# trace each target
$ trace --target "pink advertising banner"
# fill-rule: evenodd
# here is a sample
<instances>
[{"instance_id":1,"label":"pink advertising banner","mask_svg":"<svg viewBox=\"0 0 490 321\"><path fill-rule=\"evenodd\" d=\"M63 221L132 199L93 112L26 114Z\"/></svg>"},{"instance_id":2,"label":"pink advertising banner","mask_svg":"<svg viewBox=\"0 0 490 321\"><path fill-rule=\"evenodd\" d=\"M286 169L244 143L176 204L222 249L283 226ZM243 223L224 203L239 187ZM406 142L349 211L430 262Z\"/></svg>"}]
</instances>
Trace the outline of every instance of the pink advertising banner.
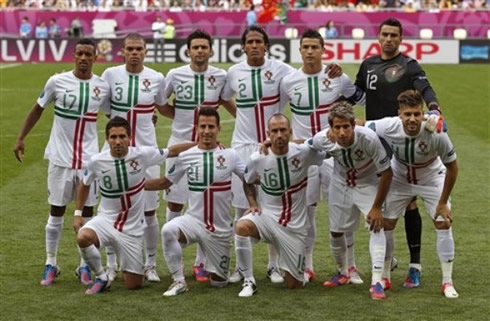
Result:
<instances>
[{"instance_id":1,"label":"pink advertising banner","mask_svg":"<svg viewBox=\"0 0 490 321\"><path fill-rule=\"evenodd\" d=\"M117 23L117 33L122 34L129 32L138 32L151 36L151 23L155 21L157 15L162 17L164 21L169 18L174 20L178 30L178 37L185 37L193 28L200 28L210 33L214 36L233 37L239 37L245 26L245 19L246 11L234 12L136 12L128 11L106 12L66 12L44 11L27 11L15 10L13 11L0 11L0 34L4 37L10 37L18 35L22 17L27 17L32 25L36 25L42 21L48 22L50 18L56 18L63 31L63 36L66 36L66 30L75 18L80 19L85 35L90 36L92 32L92 20L97 19L115 19ZM283 37L285 28L290 25L298 28L300 33L307 28L317 28L322 26L329 20L334 20L343 38L350 38L352 28L361 27L365 29L367 37L371 38L375 37L379 23L389 17L394 17L400 20L403 25L405 37L417 38L420 28L432 28L435 38L452 38L453 29L462 27L468 30L468 38L485 38L490 25L490 11L445 11L433 13L427 12L406 13L402 12L371 12L367 13L357 12L290 11L288 15L289 25L282 25L277 21L272 21L265 26L269 35L273 37Z\"/></svg>"}]
</instances>

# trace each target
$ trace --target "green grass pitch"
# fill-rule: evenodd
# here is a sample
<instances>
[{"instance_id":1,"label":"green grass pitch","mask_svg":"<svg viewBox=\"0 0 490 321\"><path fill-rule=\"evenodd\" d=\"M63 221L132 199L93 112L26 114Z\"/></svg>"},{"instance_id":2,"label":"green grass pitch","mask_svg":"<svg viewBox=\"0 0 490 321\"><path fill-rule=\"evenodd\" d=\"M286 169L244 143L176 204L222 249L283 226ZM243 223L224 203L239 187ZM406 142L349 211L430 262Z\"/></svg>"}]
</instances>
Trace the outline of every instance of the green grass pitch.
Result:
<instances>
[{"instance_id":1,"label":"green grass pitch","mask_svg":"<svg viewBox=\"0 0 490 321\"><path fill-rule=\"evenodd\" d=\"M370 262L368 250L368 233L362 228L356 233L356 257L365 285L350 285L334 289L323 288L321 284L335 272L335 266L328 244L328 222L325 203L319 205L317 216L318 237L314 254L317 279L301 290L293 291L286 290L283 285L272 285L265 277L267 258L266 247L262 244L254 246L254 264L259 292L251 298L243 299L236 297L241 287L238 283L222 289L213 289L207 284L199 284L191 278L191 269L195 255L195 246L190 246L184 253L186 274L190 289L186 294L171 298L162 298L162 293L171 282L160 248L158 254L158 270L163 282L156 284L145 284L143 289L131 292L124 289L119 278L108 293L94 297L86 297L74 274L79 258L71 225L74 204L68 206L58 256L62 272L55 285L45 288L39 285L45 260L44 229L49 211L46 188L47 162L42 159L52 123L53 109L49 108L26 140L26 153L23 164L19 164L13 156L12 148L23 121L49 76L56 72L72 69L72 65L50 64L30 64L7 68L0 64L0 314L3 320L256 320L488 320L490 313L490 244L488 236L490 231L489 205L490 165L489 113L490 99L490 67L486 65L428 65L424 67L437 93L449 126L449 133L456 147L460 169L458 181L452 195L456 252L453 277L461 298L454 300L445 299L440 292L440 267L435 248L435 234L434 229L423 208L422 285L418 289L406 290L401 287L408 265L408 255L402 219L399 223L396 234L396 253L400 267L392 275L393 290L387 292L387 301L375 302L369 298ZM170 121L160 117L157 126L158 143L164 147L169 137ZM229 144L234 121L223 111L221 142ZM355 76L358 65L343 65L344 69L351 77ZM162 201L158 214L161 226L164 222L165 205ZM150 65L166 74L173 65ZM106 65L96 65L95 72L100 75ZM106 120L101 116L98 126L102 131Z\"/></svg>"}]
</instances>

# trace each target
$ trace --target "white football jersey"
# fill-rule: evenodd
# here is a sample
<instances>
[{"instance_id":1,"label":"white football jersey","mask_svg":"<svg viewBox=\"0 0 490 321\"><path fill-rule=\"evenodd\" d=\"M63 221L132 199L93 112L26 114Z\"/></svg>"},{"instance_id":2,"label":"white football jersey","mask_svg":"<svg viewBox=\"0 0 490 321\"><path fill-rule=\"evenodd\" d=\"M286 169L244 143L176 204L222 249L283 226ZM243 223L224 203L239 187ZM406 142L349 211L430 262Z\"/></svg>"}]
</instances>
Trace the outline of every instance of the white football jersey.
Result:
<instances>
[{"instance_id":1,"label":"white football jersey","mask_svg":"<svg viewBox=\"0 0 490 321\"><path fill-rule=\"evenodd\" d=\"M434 182L438 175L445 175L446 168L444 164L450 163L456 160L456 153L447 133L431 133L424 129L425 123L423 121L419 134L415 136L410 136L405 133L401 119L398 117L388 117L380 120L367 121L365 125L373 130L381 137L385 139L391 148L394 156L391 163L394 174L393 179L405 183L420 185L434 186Z\"/></svg>"},{"instance_id":2,"label":"white football jersey","mask_svg":"<svg viewBox=\"0 0 490 321\"><path fill-rule=\"evenodd\" d=\"M306 192L308 169L310 165L321 165L326 154L310 148L305 144L301 144L289 143L289 152L285 155L275 155L269 148L269 154L265 155L258 152L253 153L248 161L245 176L246 183L254 183L259 177L262 194L260 196L260 207L263 215L272 215L279 224L292 230L302 230L305 228L307 211Z\"/></svg>"},{"instance_id":3,"label":"white football jersey","mask_svg":"<svg viewBox=\"0 0 490 321\"><path fill-rule=\"evenodd\" d=\"M127 72L125 65L107 68L102 75L102 78L108 82L111 88L110 111L110 117L119 116L128 120L131 128L131 137L130 146L150 146L157 147L155 128L152 119L155 104L162 105L166 104L165 87L165 80L162 74L152 69L145 67L142 72L135 74Z\"/></svg>"},{"instance_id":4,"label":"white football jersey","mask_svg":"<svg viewBox=\"0 0 490 321\"><path fill-rule=\"evenodd\" d=\"M365 94L357 87L352 82L346 74L333 79L329 78L326 71L327 67L324 65L322 71L316 74L305 74L301 68L286 76L281 83L281 96L287 97L290 103L292 115L292 119L293 139L306 139L313 136L321 130L328 128L328 116L332 104L342 96L354 101L358 104L364 105L365 101Z\"/></svg>"},{"instance_id":5,"label":"white football jersey","mask_svg":"<svg viewBox=\"0 0 490 321\"><path fill-rule=\"evenodd\" d=\"M354 129L354 143L346 148L336 143L332 143L326 136L327 129L318 133L312 138L307 141L311 148L324 151L335 159L334 165L333 179L341 184L353 187L360 187L368 185L377 185L379 180L377 174L382 172L390 167L390 159L378 136L372 130L357 125Z\"/></svg>"},{"instance_id":6,"label":"white football jersey","mask_svg":"<svg viewBox=\"0 0 490 321\"><path fill-rule=\"evenodd\" d=\"M180 154L176 161L175 165L167 170L166 178L176 184L181 178L187 180L189 190L187 215L191 215L199 220L208 231L222 237L230 237L233 235L232 226L233 221L231 213L231 201L232 197L231 188L231 182L232 172L241 177L243 177L245 165L233 149L220 149L204 150L200 149L196 146Z\"/></svg>"},{"instance_id":7,"label":"white football jersey","mask_svg":"<svg viewBox=\"0 0 490 321\"><path fill-rule=\"evenodd\" d=\"M96 179L98 179L101 197L101 200L98 208L97 215L105 216L111 220L115 229L126 234L136 236L141 236L146 225L144 217L144 210L145 200L144 196L145 176L146 169L149 167L162 164L168 156L168 150L149 147L129 147L128 154L122 158L116 158L111 155L109 150L107 150L92 156L88 165L88 169L85 171L83 181L85 185L89 185Z\"/></svg>"},{"instance_id":8,"label":"white football jersey","mask_svg":"<svg viewBox=\"0 0 490 321\"><path fill-rule=\"evenodd\" d=\"M208 68L206 72L194 72L189 65L170 70L166 78L165 96L168 98L173 92L175 95L174 105L175 111L175 116L172 122L172 135L169 141L169 145L186 141L197 141L197 134L196 129L197 123L198 107L205 106L218 108L220 95L226 82L226 71L210 66Z\"/></svg>"},{"instance_id":9,"label":"white football jersey","mask_svg":"<svg viewBox=\"0 0 490 321\"><path fill-rule=\"evenodd\" d=\"M230 100L234 94L237 109L235 126L232 139L232 146L235 147L240 144L261 143L267 139L267 123L270 117L275 113L282 111L285 102L281 102L279 88L281 81L286 75L295 69L279 61L266 59L264 65L257 67L250 66L244 61L233 66L228 70L227 81L221 97L225 100Z\"/></svg>"},{"instance_id":10,"label":"white football jersey","mask_svg":"<svg viewBox=\"0 0 490 321\"><path fill-rule=\"evenodd\" d=\"M83 80L76 78L72 71L50 76L37 102L42 108L46 108L50 102L54 101L54 119L49 141L43 156L55 165L75 169L80 169L87 166L90 157L99 152L96 126L97 114L100 108L106 104L109 98L110 92L108 84L98 76L94 75L88 80Z\"/></svg>"}]
</instances>

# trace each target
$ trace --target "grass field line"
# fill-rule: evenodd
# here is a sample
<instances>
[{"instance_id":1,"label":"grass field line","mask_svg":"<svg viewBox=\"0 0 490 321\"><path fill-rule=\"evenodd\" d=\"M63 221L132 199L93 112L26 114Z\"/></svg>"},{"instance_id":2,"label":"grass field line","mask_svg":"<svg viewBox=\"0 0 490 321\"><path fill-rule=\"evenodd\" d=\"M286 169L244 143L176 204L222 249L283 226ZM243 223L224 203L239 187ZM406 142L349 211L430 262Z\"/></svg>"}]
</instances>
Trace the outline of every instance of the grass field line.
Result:
<instances>
[{"instance_id":1,"label":"grass field line","mask_svg":"<svg viewBox=\"0 0 490 321\"><path fill-rule=\"evenodd\" d=\"M28 137L44 137L50 134L50 132L41 132L37 133L29 134ZM3 138L16 137L19 135L17 134L2 134L0 137ZM231 123L235 121L235 119L223 119L225 120L221 120L220 123ZM158 124L157 124L157 128L171 129L172 127L172 125L170 125L158 126ZM103 133L106 131L104 130L98 130L98 133Z\"/></svg>"},{"instance_id":2,"label":"grass field line","mask_svg":"<svg viewBox=\"0 0 490 321\"><path fill-rule=\"evenodd\" d=\"M0 64L0 70L2 69L6 69L16 67L21 65L23 65L19 63L15 63L13 64Z\"/></svg>"}]
</instances>

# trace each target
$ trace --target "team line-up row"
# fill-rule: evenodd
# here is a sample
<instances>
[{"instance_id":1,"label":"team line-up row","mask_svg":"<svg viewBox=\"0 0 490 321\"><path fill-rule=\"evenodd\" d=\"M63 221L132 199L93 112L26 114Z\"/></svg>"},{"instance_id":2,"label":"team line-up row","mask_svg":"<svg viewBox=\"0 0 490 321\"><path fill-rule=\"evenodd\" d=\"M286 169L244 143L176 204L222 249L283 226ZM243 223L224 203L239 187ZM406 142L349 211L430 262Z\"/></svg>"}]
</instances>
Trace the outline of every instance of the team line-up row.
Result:
<instances>
[{"instance_id":1,"label":"team line-up row","mask_svg":"<svg viewBox=\"0 0 490 321\"><path fill-rule=\"evenodd\" d=\"M211 37L198 29L187 38L187 51L192 63L169 71L166 77L142 64L147 50L144 39L139 34L129 34L124 41L125 65L107 68L100 78L91 72L96 55L94 42L87 39L79 40L74 52L75 70L51 76L25 122L14 147L14 154L20 162L24 154L24 139L40 118L45 108L54 102L55 119L44 157L49 160L48 187L51 210L46 227L46 263L41 285L52 285L59 272L56 258L66 204L76 199L74 226L81 255L81 262L77 272L82 283L90 286L85 294L102 293L115 277L118 258L126 289L140 288L144 280L159 281L155 259L160 231L155 211L159 203L158 190L163 190L167 204L166 223L161 231L164 254L173 282L164 295L171 296L188 291L181 264L182 246L195 242L199 243L193 273L197 279L218 287L243 280L240 297L252 296L256 291L252 260L252 244L259 240L270 243L268 275L272 282L285 282L288 288L299 288L315 277L312 252L316 236L315 213L321 186L327 191L330 225L330 244L339 272L323 285L332 288L349 283L362 283L356 268L352 248L361 213L365 215L370 228L370 252L372 260L372 281L369 293L373 299L384 299L391 285L390 269L393 264L393 233L398 217L404 213L411 265L403 286L410 288L420 286L420 218L414 197L421 196L437 230L437 249L442 269L442 293L449 298L458 297L451 278L454 254L449 197L457 176L456 155L447 134L441 132L444 123L436 96L418 62L398 52L403 30L398 20L389 19L380 24L379 35L382 53L363 62L354 84L339 66L322 64L323 38L317 31L307 30L301 37L299 49L304 63L298 70L266 57L270 42L264 30L257 26L248 27L240 40L247 59L226 71L208 65L213 50ZM218 147L219 115L215 109L222 104L236 120L230 150ZM158 149L153 121L155 109L173 121L167 149ZM106 127L106 143L99 154L95 123L99 109L111 118ZM352 104L366 105L367 128L356 124ZM234 237L237 265L232 274L229 270L231 243ZM99 248L107 248L107 270L102 266ZM97 181L101 197L96 216L92 219L97 193ZM288 101L291 109L291 121L281 113ZM160 178L160 165L166 161L166 174ZM431 111L424 122L424 100ZM235 222L231 217L231 205L235 207ZM189 206L182 216L184 204Z\"/></svg>"}]
</instances>

